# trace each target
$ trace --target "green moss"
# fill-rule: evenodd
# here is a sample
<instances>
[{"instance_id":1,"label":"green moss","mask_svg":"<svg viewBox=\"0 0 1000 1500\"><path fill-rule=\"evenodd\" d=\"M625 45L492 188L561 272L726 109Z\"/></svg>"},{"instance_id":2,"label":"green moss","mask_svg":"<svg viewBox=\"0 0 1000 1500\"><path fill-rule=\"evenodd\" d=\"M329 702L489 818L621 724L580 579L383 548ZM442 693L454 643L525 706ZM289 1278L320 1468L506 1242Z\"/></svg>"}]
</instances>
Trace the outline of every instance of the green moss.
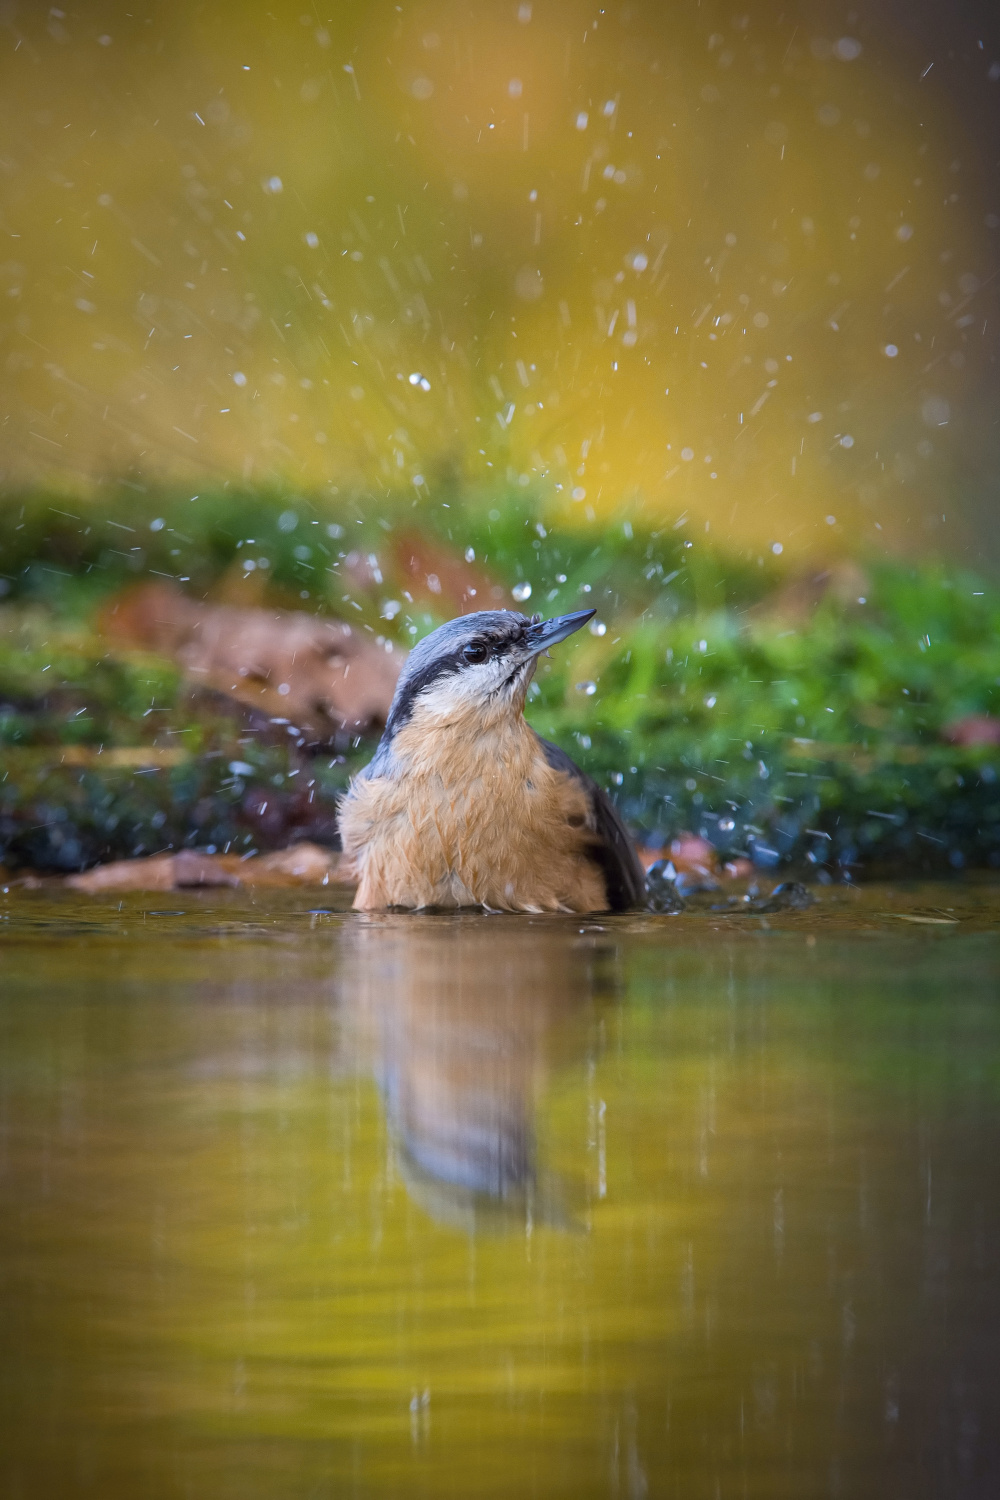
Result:
<instances>
[{"instance_id":1,"label":"green moss","mask_svg":"<svg viewBox=\"0 0 1000 1500\"><path fill-rule=\"evenodd\" d=\"M648 619L583 645L570 665L557 664L544 681L535 721L548 735L577 743L592 772L621 787L620 800L631 821L655 840L681 826L702 832L727 854L748 852L762 864L792 857L849 866L879 860L925 864L1000 863L1000 802L997 747L960 748L941 741L943 728L970 713L1000 714L1000 610L996 594L963 575L883 563L871 569L864 606L825 601L805 627L794 628L777 616L748 622L731 612L679 617L669 630Z\"/></svg>"}]
</instances>

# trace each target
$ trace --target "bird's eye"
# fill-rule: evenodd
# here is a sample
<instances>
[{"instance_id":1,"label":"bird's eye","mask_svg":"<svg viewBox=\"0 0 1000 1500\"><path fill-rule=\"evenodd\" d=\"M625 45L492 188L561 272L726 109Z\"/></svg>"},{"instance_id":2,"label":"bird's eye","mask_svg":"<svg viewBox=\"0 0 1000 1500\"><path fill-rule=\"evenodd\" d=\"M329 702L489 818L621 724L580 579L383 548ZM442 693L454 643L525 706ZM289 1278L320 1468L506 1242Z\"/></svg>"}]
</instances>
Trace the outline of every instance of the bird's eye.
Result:
<instances>
[{"instance_id":1,"label":"bird's eye","mask_svg":"<svg viewBox=\"0 0 1000 1500\"><path fill-rule=\"evenodd\" d=\"M469 644L463 648L463 654L465 661L471 664L476 664L484 662L487 658L488 653L487 648L484 644L477 642Z\"/></svg>"}]
</instances>

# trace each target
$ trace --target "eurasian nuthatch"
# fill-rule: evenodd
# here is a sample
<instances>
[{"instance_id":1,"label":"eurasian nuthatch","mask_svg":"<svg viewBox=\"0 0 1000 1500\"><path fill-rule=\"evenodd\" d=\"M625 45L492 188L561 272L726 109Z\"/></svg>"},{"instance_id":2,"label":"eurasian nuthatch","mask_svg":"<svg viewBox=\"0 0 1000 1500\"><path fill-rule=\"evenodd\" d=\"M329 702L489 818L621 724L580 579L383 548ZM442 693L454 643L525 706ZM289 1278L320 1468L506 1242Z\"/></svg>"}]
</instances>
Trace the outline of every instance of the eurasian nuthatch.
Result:
<instances>
[{"instance_id":1,"label":"eurasian nuthatch","mask_svg":"<svg viewBox=\"0 0 1000 1500\"><path fill-rule=\"evenodd\" d=\"M343 847L358 881L357 910L479 906L490 910L588 912L628 909L645 901L645 877L628 834L608 796L559 748L540 738L523 718L525 697L540 654L584 625L596 612L588 609L546 621L499 609L467 615L439 627L413 649L401 673L385 729L373 761L353 780L339 812Z\"/></svg>"}]
</instances>

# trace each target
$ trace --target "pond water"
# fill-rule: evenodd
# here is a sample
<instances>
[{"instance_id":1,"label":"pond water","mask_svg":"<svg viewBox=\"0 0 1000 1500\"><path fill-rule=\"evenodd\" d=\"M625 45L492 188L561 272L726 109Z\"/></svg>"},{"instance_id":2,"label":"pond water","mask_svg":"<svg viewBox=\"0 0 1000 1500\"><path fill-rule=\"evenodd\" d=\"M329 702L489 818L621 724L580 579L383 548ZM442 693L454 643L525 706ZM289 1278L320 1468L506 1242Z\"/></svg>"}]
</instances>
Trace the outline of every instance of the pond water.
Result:
<instances>
[{"instance_id":1,"label":"pond water","mask_svg":"<svg viewBox=\"0 0 1000 1500\"><path fill-rule=\"evenodd\" d=\"M967 884L826 890L812 909L763 917L701 910L676 918L355 917L340 894L189 892L91 902L53 890L11 890L0 901L0 1487L6 1496L194 1497L487 1496L633 1497L992 1496L1000 1492L1000 1000L1000 888Z\"/></svg>"}]
</instances>

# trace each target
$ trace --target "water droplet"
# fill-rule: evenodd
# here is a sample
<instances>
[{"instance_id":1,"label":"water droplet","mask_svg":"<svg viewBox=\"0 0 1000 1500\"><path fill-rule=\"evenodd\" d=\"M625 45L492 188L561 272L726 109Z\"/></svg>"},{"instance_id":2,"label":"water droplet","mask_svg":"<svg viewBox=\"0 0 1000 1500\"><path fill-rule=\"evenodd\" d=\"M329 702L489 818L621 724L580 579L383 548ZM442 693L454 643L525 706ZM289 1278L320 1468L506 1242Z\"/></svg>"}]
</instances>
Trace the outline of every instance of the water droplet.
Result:
<instances>
[{"instance_id":1,"label":"water droplet","mask_svg":"<svg viewBox=\"0 0 1000 1500\"><path fill-rule=\"evenodd\" d=\"M922 418L926 425L935 427L946 425L950 419L950 403L942 397L937 395L930 395L923 403L921 410Z\"/></svg>"}]
</instances>

